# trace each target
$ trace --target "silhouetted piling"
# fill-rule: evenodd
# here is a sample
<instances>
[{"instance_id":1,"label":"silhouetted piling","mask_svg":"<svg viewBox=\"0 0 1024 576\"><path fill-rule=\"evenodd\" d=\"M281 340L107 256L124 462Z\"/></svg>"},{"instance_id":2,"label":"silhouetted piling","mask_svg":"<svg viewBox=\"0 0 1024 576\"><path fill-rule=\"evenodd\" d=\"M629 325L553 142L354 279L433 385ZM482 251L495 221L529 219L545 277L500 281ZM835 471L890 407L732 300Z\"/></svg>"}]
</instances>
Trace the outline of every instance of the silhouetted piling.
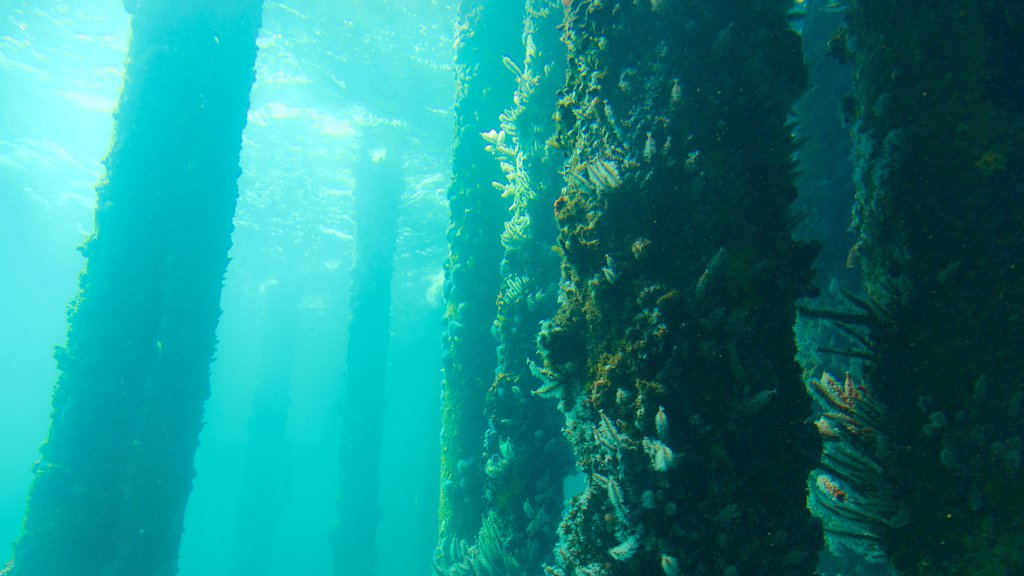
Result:
<instances>
[{"instance_id":1,"label":"silhouetted piling","mask_svg":"<svg viewBox=\"0 0 1024 576\"><path fill-rule=\"evenodd\" d=\"M373 575L377 551L376 540L380 511L378 499L385 396L385 383L390 332L391 293L398 214L404 182L400 151L392 147L363 151L356 173L354 196L355 207L356 243L350 302L351 313L341 415L340 472L337 525L332 538L335 556L334 570L337 575L368 576Z\"/></svg>"},{"instance_id":2,"label":"silhouetted piling","mask_svg":"<svg viewBox=\"0 0 1024 576\"><path fill-rule=\"evenodd\" d=\"M251 404L242 481L239 485L233 573L237 576L265 576L269 573L279 521L288 499L290 476L290 449L287 436L288 413L291 404L292 372L294 368L295 344L299 312L299 289L290 277L268 283L264 288L262 331L255 388Z\"/></svg>"},{"instance_id":3,"label":"silhouetted piling","mask_svg":"<svg viewBox=\"0 0 1024 576\"><path fill-rule=\"evenodd\" d=\"M197 0L148 0L135 6L126 78L116 118L116 136L98 192L95 230L82 249L89 262L80 279L81 291L69 308L70 328L67 343L56 354L61 373L54 396L51 428L33 482L22 534L15 548L11 576L174 576L184 513L194 474L193 460L209 390L209 365L214 352L221 288L228 258L237 191L242 130L246 122L262 8L261 0L230 0L213 4Z\"/></svg>"}]
</instances>

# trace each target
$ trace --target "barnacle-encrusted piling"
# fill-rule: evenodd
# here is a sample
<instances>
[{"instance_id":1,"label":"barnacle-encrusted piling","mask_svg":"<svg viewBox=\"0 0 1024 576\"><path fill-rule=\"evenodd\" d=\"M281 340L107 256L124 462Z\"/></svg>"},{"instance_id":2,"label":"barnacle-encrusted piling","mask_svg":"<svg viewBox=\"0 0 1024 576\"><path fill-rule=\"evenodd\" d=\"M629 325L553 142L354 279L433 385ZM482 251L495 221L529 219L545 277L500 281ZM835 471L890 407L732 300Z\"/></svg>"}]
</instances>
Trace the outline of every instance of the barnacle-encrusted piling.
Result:
<instances>
[{"instance_id":1,"label":"barnacle-encrusted piling","mask_svg":"<svg viewBox=\"0 0 1024 576\"><path fill-rule=\"evenodd\" d=\"M170 576L176 573L183 518L194 475L193 461L209 389L209 368L215 345L221 287L227 263L236 201L242 131L245 126L262 12L262 0L149 0L135 4L124 88L116 116L116 134L99 190L94 230L82 249L89 262L80 279L81 291L69 308L70 328L66 345L56 352L60 376L54 395L51 429L36 469L21 536L15 547L13 564L3 571L12 576L45 576L69 574L116 576Z\"/></svg>"},{"instance_id":2,"label":"barnacle-encrusted piling","mask_svg":"<svg viewBox=\"0 0 1024 576\"><path fill-rule=\"evenodd\" d=\"M1024 99L1020 98L1024 74L1019 55L1024 47L1024 26L1018 1L944 0L930 3L857 0L850 2L847 17L855 66L855 156L858 193L854 222L868 299L880 320L870 328L871 358L865 375L885 413L884 429L892 448L885 464L893 479L894 496L906 520L884 532L883 547L899 573L916 575L1011 574L1024 572L1024 471L1021 467L1024 433L1024 313L1024 234Z\"/></svg>"},{"instance_id":3,"label":"barnacle-encrusted piling","mask_svg":"<svg viewBox=\"0 0 1024 576\"><path fill-rule=\"evenodd\" d=\"M445 267L445 333L442 356L444 369L441 446L441 487L439 517L439 541L435 556L439 565L448 565L453 543L473 540L481 527L485 473L482 452L483 436L488 427L484 412L486 392L493 382L497 363L496 348L492 330L496 312L496 297L501 287L500 264L504 251L500 240L507 213L506 201L493 189L492 182L505 178L496 160L484 147L480 134L493 129L516 89L516 78L504 67L502 59L520 45L524 6L515 0L464 0L459 7L459 20L455 38L456 122L453 155L453 178L448 194L451 222L448 230L449 254Z\"/></svg>"},{"instance_id":4,"label":"barnacle-encrusted piling","mask_svg":"<svg viewBox=\"0 0 1024 576\"><path fill-rule=\"evenodd\" d=\"M794 353L794 300L808 291L814 247L792 240L789 207L795 195L789 111L806 82L798 36L788 28L789 1L669 1L613 2L578 0L566 3L565 39L569 52L567 83L557 113L558 137L551 143L567 153L564 194L554 202L564 259L559 311L540 336L546 362L535 370L544 376L566 414L566 432L588 484L563 519L551 574L569 576L607 574L812 574L822 533L805 508L806 476L815 464L818 446Z\"/></svg>"},{"instance_id":5,"label":"barnacle-encrusted piling","mask_svg":"<svg viewBox=\"0 0 1024 576\"><path fill-rule=\"evenodd\" d=\"M356 576L373 576L377 553L377 528L380 512L378 501L380 460L384 429L385 380L387 371L391 308L391 289L400 201L405 185L400 150L385 138L378 141L367 137L367 144L355 173L356 256L352 274L351 308L341 414L340 469L337 524L332 537L335 573Z\"/></svg>"},{"instance_id":6,"label":"barnacle-encrusted piling","mask_svg":"<svg viewBox=\"0 0 1024 576\"><path fill-rule=\"evenodd\" d=\"M503 62L517 84L511 106L502 113L495 129L483 133L479 144L496 157L506 178L493 186L509 209L501 240L505 254L500 266L503 279L497 298L497 313L493 328L498 348L496 376L486 396L485 413L488 426L480 444L485 456L484 502L486 521L462 560L449 559L449 566L439 568L444 574L537 574L551 553L563 504L562 480L572 469L571 455L560 430L564 420L555 403L538 392L544 383L530 370L540 362L535 341L541 320L551 317L556 309L560 258L553 250L558 232L551 206L561 190L562 153L546 145L555 132L551 114L564 81L565 53L557 27L563 12L558 0L527 0L524 27L525 57L504 56Z\"/></svg>"}]
</instances>

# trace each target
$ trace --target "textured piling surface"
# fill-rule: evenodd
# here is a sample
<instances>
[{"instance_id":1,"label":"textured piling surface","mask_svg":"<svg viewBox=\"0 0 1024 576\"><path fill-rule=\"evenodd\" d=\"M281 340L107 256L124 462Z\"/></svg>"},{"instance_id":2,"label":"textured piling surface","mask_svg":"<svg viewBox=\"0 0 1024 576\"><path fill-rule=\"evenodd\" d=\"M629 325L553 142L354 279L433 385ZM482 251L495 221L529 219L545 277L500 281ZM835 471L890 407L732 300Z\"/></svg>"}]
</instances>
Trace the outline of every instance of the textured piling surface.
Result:
<instances>
[{"instance_id":1,"label":"textured piling surface","mask_svg":"<svg viewBox=\"0 0 1024 576\"><path fill-rule=\"evenodd\" d=\"M262 6L259 0L233 0L212 7L197 1L147 1L135 9L125 84L116 118L116 135L99 189L94 231L82 249L89 262L80 279L81 291L69 308L70 329L67 342L56 354L61 375L54 396L51 428L34 479L24 525L9 573L16 576L54 576L67 574L143 576L175 574L184 512L194 476L193 460L209 388L209 365L214 352L221 286L227 263L237 191L242 130L246 122Z\"/></svg>"},{"instance_id":2,"label":"textured piling surface","mask_svg":"<svg viewBox=\"0 0 1024 576\"><path fill-rule=\"evenodd\" d=\"M554 248L558 231L551 206L561 191L562 152L547 145L555 130L551 114L564 81L565 52L557 26L562 20L562 8L558 0L531 0L526 3L522 45L515 55L501 58L506 74L516 82L511 105L496 119L493 128L479 135L479 146L494 156L504 176L487 191L507 207L501 241L504 252L500 267L502 279L496 298L496 314L492 329L497 348L497 367L484 401L485 430L478 444L484 455L483 511L482 526L474 539L449 541L446 557L435 568L447 576L539 573L543 564L550 559L563 506L563 478L572 471L573 464L568 446L560 432L564 419L552 400L534 392L544 385L533 372L542 362L536 344L540 323L555 314L561 261Z\"/></svg>"},{"instance_id":3,"label":"textured piling surface","mask_svg":"<svg viewBox=\"0 0 1024 576\"><path fill-rule=\"evenodd\" d=\"M569 49L568 83L557 112L559 146L567 156L564 193L554 204L564 257L560 309L539 337L548 361L539 371L546 380L546 393L559 399L567 419L566 432L587 482L563 521L553 574L812 574L822 533L805 508L805 483L818 447L794 356L794 300L808 291L814 247L793 241L789 208L794 197L793 140L786 117L806 82L798 36L788 28L788 2L654 2L568 2L564 39Z\"/></svg>"},{"instance_id":4,"label":"textured piling surface","mask_svg":"<svg viewBox=\"0 0 1024 576\"><path fill-rule=\"evenodd\" d=\"M459 21L455 38L456 60L456 122L453 152L453 179L448 194L451 222L448 229L449 255L445 265L445 331L442 356L444 372L442 409L440 519L438 557L441 563L448 563L452 542L474 539L481 527L484 488L483 435L487 428L484 407L486 393L493 381L497 364L496 343L491 331L496 312L496 297L501 287L500 264L504 253L500 239L507 211L503 200L490 183L504 178L497 161L484 148L480 133L493 129L515 90L515 80L502 64L502 58L520 45L524 6L515 0L466 0L459 5Z\"/></svg>"},{"instance_id":5,"label":"textured piling surface","mask_svg":"<svg viewBox=\"0 0 1024 576\"><path fill-rule=\"evenodd\" d=\"M1019 5L1013 2L946 1L926 4L863 0L851 3L847 17L855 63L855 155L858 192L854 223L859 236L858 251L874 322L868 326L870 361L866 376L886 414L883 428L891 447L879 454L892 476L897 509L883 532L882 544L894 568L905 574L1007 574L1024 570L1023 481L1020 460L1024 432L1024 357L1020 349L1024 328L1019 302L1024 298L1022 168L1024 157L1024 102L1020 97L1023 77L1020 59L1024 34Z\"/></svg>"}]
</instances>

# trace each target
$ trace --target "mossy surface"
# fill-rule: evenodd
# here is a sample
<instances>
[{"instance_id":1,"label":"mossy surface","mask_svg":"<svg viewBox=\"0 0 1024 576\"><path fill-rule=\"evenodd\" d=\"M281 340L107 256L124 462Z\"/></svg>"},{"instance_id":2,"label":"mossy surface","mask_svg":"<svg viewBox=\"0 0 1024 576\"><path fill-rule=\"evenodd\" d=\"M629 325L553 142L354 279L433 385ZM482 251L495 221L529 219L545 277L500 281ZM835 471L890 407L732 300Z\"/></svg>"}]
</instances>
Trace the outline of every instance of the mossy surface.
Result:
<instances>
[{"instance_id":1,"label":"mossy surface","mask_svg":"<svg viewBox=\"0 0 1024 576\"><path fill-rule=\"evenodd\" d=\"M493 382L497 365L496 344L491 331L496 312L496 298L501 285L500 265L504 252L500 239L507 211L503 200L490 183L504 178L497 161L485 149L480 134L494 128L502 111L510 104L516 81L502 64L502 57L520 45L524 5L512 0L467 0L460 3L455 43L456 51L456 124L453 153L453 179L448 194L451 221L447 233L450 251L445 266L445 332L442 357L444 369L441 446L441 479L438 560L445 564L449 543L474 538L482 525L484 471L481 442L487 427L484 409L486 393Z\"/></svg>"},{"instance_id":2,"label":"mossy surface","mask_svg":"<svg viewBox=\"0 0 1024 576\"><path fill-rule=\"evenodd\" d=\"M570 52L567 85L556 115L559 125L557 143L567 154L565 194L555 202L564 261L559 313L540 336L552 382L556 383L567 420L566 431L588 483L563 520L554 574L812 574L822 534L805 507L805 480L818 448L794 355L794 300L810 290L810 262L816 248L793 240L790 204L795 196L790 108L807 83L798 38L788 25L789 2L663 2L613 3L587 1L568 4L564 36Z\"/></svg>"},{"instance_id":3,"label":"mossy surface","mask_svg":"<svg viewBox=\"0 0 1024 576\"><path fill-rule=\"evenodd\" d=\"M551 115L565 76L565 51L557 28L563 11L558 0L528 0L524 28L524 56L521 64L511 63L509 73L515 75L518 89L512 106L504 112L497 130L505 130L515 150L490 147L503 164L507 184L503 195L510 211L502 241L506 251L500 268L503 277L494 329L498 342L498 368L495 380L488 392L485 407L489 422L485 445L488 461L484 501L507 539L504 548L524 574L540 573L543 562L549 561L563 504L562 483L573 467L569 447L560 433L564 420L554 401L533 392L545 384L530 369L543 363L536 344L541 322L551 317L557 308L560 257L554 249L558 231L552 207L561 190L562 153L546 145L555 130Z\"/></svg>"},{"instance_id":4,"label":"mossy surface","mask_svg":"<svg viewBox=\"0 0 1024 576\"><path fill-rule=\"evenodd\" d=\"M565 52L557 27L563 11L557 0L531 0L526 3L522 49L501 59L516 86L512 101L489 130L480 134L479 146L495 157L504 177L492 183L492 192L508 209L500 239L504 252L500 267L502 279L496 298L496 313L492 328L497 347L497 366L483 406L486 429L479 441L484 455L483 512L480 530L472 539L450 539L435 564L436 572L447 575L540 573L543 562L549 561L563 504L562 483L573 467L567 444L559 432L564 420L553 401L536 392L545 384L533 373L541 362L536 343L540 322L550 317L556 310L560 259L554 248L558 230L551 207L561 188L561 152L546 145L555 130L550 114L564 81Z\"/></svg>"},{"instance_id":5,"label":"mossy surface","mask_svg":"<svg viewBox=\"0 0 1024 576\"><path fill-rule=\"evenodd\" d=\"M1024 296L1022 269L1024 210L1021 167L1024 159L1024 102L1019 95L1024 76L1020 57L1024 36L1017 2L960 0L923 4L864 0L852 3L848 18L856 66L855 125L858 196L855 215L868 297L882 321L872 333L875 355L867 374L888 414L886 427L892 446L888 459L905 520L889 530L885 542L895 569L904 574L999 574L1020 572L1024 485L1020 465L1024 394L1024 356L1020 352L1024 323L1019 304Z\"/></svg>"},{"instance_id":6,"label":"mossy surface","mask_svg":"<svg viewBox=\"0 0 1024 576\"><path fill-rule=\"evenodd\" d=\"M221 287L228 260L237 190L242 131L246 122L262 9L260 0L232 0L212 5L196 0L150 1L135 8L124 88L116 116L115 138L99 188L94 230L82 250L89 261L80 278L81 291L69 307L70 327L66 345L55 352L61 374L53 398L52 424L36 470L21 537L15 546L13 565L4 574L23 576L62 574L171 576L175 575L184 514L194 475L193 461L209 389L209 368L215 347Z\"/></svg>"}]
</instances>

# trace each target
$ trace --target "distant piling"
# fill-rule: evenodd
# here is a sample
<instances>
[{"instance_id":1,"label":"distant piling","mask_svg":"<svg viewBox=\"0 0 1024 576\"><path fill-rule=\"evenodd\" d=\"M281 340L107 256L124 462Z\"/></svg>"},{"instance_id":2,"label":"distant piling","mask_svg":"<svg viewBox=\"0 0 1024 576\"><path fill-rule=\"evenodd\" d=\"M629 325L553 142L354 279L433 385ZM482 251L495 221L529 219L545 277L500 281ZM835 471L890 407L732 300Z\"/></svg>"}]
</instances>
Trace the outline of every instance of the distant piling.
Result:
<instances>
[{"instance_id":1,"label":"distant piling","mask_svg":"<svg viewBox=\"0 0 1024 576\"><path fill-rule=\"evenodd\" d=\"M264 576L269 575L279 521L288 501L291 455L287 432L299 315L300 288L291 277L283 277L263 286L263 309L258 366L248 422L242 478L238 491L236 530L232 571L235 576Z\"/></svg>"},{"instance_id":2,"label":"distant piling","mask_svg":"<svg viewBox=\"0 0 1024 576\"><path fill-rule=\"evenodd\" d=\"M377 553L377 528L380 516L378 497L380 484L380 461L384 428L385 385L390 334L391 291L400 201L405 186L400 149L382 144L380 148L363 150L355 172L354 219L356 226L355 255L350 296L351 315L341 409L341 437L339 457L340 472L337 523L332 538L334 553L334 572L340 576L373 576Z\"/></svg>"}]
</instances>

